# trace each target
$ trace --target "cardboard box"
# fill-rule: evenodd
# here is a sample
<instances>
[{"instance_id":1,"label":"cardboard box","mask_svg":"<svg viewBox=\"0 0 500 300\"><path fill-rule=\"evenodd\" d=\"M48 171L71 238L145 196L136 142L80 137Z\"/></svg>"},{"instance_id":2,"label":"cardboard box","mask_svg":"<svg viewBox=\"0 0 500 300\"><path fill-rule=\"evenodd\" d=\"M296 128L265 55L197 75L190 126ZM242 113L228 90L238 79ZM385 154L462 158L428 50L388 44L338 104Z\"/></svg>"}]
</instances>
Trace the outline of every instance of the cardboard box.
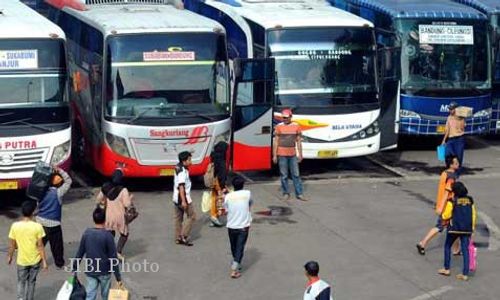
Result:
<instances>
[{"instance_id":1,"label":"cardboard box","mask_svg":"<svg viewBox=\"0 0 500 300\"><path fill-rule=\"evenodd\" d=\"M473 108L464 106L460 106L456 108L456 115L460 117L467 118L472 117L473 112Z\"/></svg>"}]
</instances>

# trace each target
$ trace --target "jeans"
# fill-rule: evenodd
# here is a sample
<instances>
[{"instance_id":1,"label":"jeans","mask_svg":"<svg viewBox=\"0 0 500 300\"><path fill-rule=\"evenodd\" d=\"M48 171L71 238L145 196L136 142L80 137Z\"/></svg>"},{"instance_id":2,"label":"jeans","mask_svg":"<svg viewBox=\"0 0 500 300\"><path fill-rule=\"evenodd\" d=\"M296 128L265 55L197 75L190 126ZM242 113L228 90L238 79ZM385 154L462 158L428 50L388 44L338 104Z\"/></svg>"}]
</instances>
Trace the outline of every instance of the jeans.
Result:
<instances>
[{"instance_id":1,"label":"jeans","mask_svg":"<svg viewBox=\"0 0 500 300\"><path fill-rule=\"evenodd\" d=\"M446 155L448 155L452 154L457 156L460 164L460 170L462 167L463 159L464 155L465 143L465 138L464 136L461 136L457 137L453 137L448 139L446 143Z\"/></svg>"},{"instance_id":2,"label":"jeans","mask_svg":"<svg viewBox=\"0 0 500 300\"><path fill-rule=\"evenodd\" d=\"M299 196L303 194L302 181L301 183L299 171L298 160L296 156L278 156L279 163L280 175L281 182L281 186L283 194L290 194L288 183L288 175L290 170L291 175L293 182L296 196Z\"/></svg>"},{"instance_id":3,"label":"jeans","mask_svg":"<svg viewBox=\"0 0 500 300\"><path fill-rule=\"evenodd\" d=\"M49 242L51 250L55 265L60 268L64 266L65 263L64 258L64 252L63 235L62 230L60 225L53 227L43 227L46 235L43 239L44 247L48 241Z\"/></svg>"},{"instance_id":4,"label":"jeans","mask_svg":"<svg viewBox=\"0 0 500 300\"><path fill-rule=\"evenodd\" d=\"M242 258L243 258L245 245L247 241L249 230L248 226L247 228L238 229L234 229L228 228L228 232L233 260L231 268L233 270L238 270L241 264Z\"/></svg>"},{"instance_id":5,"label":"jeans","mask_svg":"<svg viewBox=\"0 0 500 300\"><path fill-rule=\"evenodd\" d=\"M41 264L42 263L38 263L38 264L30 266L23 266L17 265L17 300L34 300L34 294L35 288L36 278L40 270Z\"/></svg>"},{"instance_id":6,"label":"jeans","mask_svg":"<svg viewBox=\"0 0 500 300\"><path fill-rule=\"evenodd\" d=\"M461 250L463 258L463 268L462 275L469 275L469 255L468 248L470 240L470 235L460 234L447 233L445 242L444 255L444 269L449 270L450 268L451 252L451 248L456 239L460 237Z\"/></svg>"},{"instance_id":7,"label":"jeans","mask_svg":"<svg viewBox=\"0 0 500 300\"><path fill-rule=\"evenodd\" d=\"M97 277L87 276L86 296L86 300L95 300L97 296L97 291L100 284L101 287L101 298L104 299L108 299L108 296L111 284L111 275L109 274L107 275L102 275Z\"/></svg>"}]
</instances>

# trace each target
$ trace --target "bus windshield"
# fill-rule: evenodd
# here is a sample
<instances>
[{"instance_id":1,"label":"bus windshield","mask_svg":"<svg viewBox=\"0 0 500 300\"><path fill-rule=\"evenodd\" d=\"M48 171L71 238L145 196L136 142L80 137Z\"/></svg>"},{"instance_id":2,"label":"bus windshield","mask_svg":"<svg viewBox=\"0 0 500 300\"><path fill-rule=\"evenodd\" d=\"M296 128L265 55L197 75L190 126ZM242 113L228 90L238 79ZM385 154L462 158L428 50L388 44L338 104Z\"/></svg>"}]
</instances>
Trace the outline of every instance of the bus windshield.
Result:
<instances>
[{"instance_id":1,"label":"bus windshield","mask_svg":"<svg viewBox=\"0 0 500 300\"><path fill-rule=\"evenodd\" d=\"M489 89L491 85L489 78L488 40L486 34L488 24L484 21L435 22L431 20L421 19L416 20L407 19L398 21L397 26L402 43L401 58L401 69L402 89L414 92L425 90L468 90Z\"/></svg>"},{"instance_id":2,"label":"bus windshield","mask_svg":"<svg viewBox=\"0 0 500 300\"><path fill-rule=\"evenodd\" d=\"M5 40L0 40L0 108L33 107L41 107L60 106L65 100L65 90L66 70L64 44L62 40Z\"/></svg>"},{"instance_id":3,"label":"bus windshield","mask_svg":"<svg viewBox=\"0 0 500 300\"><path fill-rule=\"evenodd\" d=\"M276 84L276 96L278 104L296 106L326 106L352 104L376 103L375 57L375 51L373 33L371 28L303 28L295 29L272 30L268 34L268 53L275 58L277 75Z\"/></svg>"},{"instance_id":4,"label":"bus windshield","mask_svg":"<svg viewBox=\"0 0 500 300\"><path fill-rule=\"evenodd\" d=\"M106 116L117 119L127 119L129 123L145 119L198 118L209 120L219 120L227 117L229 110L228 69L225 42L224 36L213 33L164 33L156 34L115 36L108 39L108 55L107 59L108 67L106 94L107 103Z\"/></svg>"}]
</instances>

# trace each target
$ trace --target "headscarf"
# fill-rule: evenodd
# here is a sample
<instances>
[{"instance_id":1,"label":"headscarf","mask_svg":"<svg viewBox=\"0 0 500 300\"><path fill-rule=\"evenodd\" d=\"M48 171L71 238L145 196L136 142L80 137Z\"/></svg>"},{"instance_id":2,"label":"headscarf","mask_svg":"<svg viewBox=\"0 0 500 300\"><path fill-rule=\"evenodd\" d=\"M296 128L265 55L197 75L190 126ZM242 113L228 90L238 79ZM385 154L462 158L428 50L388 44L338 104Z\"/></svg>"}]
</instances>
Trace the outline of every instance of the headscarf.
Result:
<instances>
[{"instance_id":1,"label":"headscarf","mask_svg":"<svg viewBox=\"0 0 500 300\"><path fill-rule=\"evenodd\" d=\"M114 201L118 196L124 187L123 187L122 183L123 175L123 171L120 169L116 169L113 173L111 177L111 181L104 183L101 189L102 193L111 201Z\"/></svg>"}]
</instances>

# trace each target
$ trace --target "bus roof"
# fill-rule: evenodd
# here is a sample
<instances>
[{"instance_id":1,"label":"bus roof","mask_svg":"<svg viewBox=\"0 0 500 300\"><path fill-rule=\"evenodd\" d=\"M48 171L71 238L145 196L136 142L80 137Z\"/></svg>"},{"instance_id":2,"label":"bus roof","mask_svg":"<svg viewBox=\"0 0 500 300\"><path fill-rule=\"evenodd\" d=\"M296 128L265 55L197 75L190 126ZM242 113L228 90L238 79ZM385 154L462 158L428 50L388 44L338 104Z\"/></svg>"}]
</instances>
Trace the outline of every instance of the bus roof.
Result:
<instances>
[{"instance_id":1,"label":"bus roof","mask_svg":"<svg viewBox=\"0 0 500 300\"><path fill-rule=\"evenodd\" d=\"M260 25L267 29L271 28L320 27L350 26L355 27L366 26L373 27L373 24L369 21L337 8L331 6L326 1L314 0L221 0L217 1L211 0L206 0L205 3L212 5L220 9L227 8L232 10L243 17Z\"/></svg>"},{"instance_id":2,"label":"bus roof","mask_svg":"<svg viewBox=\"0 0 500 300\"><path fill-rule=\"evenodd\" d=\"M465 5L448 0L434 0L430 1L414 0L345 0L348 2L358 5L371 8L386 14L394 18L415 18L464 19L486 19L486 16L474 9Z\"/></svg>"},{"instance_id":3,"label":"bus roof","mask_svg":"<svg viewBox=\"0 0 500 300\"><path fill-rule=\"evenodd\" d=\"M4 0L0 2L0 38L54 38L56 34L58 37L64 39L66 34L56 25L24 4L17 0Z\"/></svg>"},{"instance_id":4,"label":"bus roof","mask_svg":"<svg viewBox=\"0 0 500 300\"><path fill-rule=\"evenodd\" d=\"M497 0L454 0L457 2L465 4L475 8L476 9L484 13L489 15L494 14L499 14L500 12L500 2Z\"/></svg>"},{"instance_id":5,"label":"bus roof","mask_svg":"<svg viewBox=\"0 0 500 300\"><path fill-rule=\"evenodd\" d=\"M168 4L122 4L103 4L87 5L87 10L78 10L68 7L64 7L63 10L94 26L99 29L106 35L110 34L152 32L212 32L223 32L224 30L222 26L216 22L204 17L184 9L180 9Z\"/></svg>"}]
</instances>

